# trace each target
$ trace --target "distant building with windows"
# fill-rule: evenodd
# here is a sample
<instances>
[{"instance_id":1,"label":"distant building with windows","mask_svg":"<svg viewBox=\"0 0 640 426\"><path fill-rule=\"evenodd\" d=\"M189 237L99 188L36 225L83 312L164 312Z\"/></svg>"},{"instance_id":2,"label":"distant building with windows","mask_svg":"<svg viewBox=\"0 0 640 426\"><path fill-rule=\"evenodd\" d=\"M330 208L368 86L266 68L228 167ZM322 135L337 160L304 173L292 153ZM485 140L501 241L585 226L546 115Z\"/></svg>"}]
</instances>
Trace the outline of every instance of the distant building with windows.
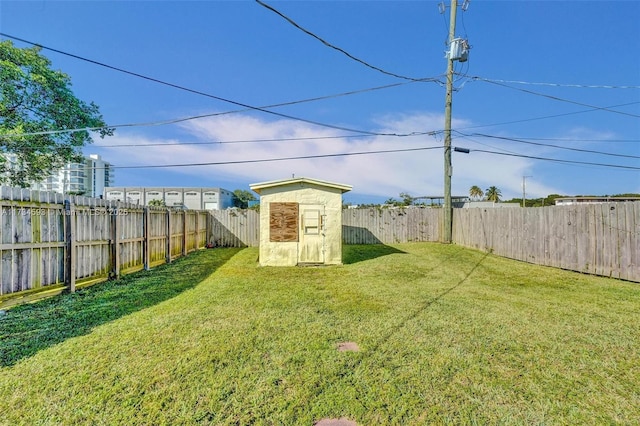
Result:
<instances>
[{"instance_id":1,"label":"distant building with windows","mask_svg":"<svg viewBox=\"0 0 640 426\"><path fill-rule=\"evenodd\" d=\"M147 205L154 200L162 200L167 207L201 210L222 210L234 206L234 196L233 192L221 188L213 187L206 188L198 187L107 187L104 191L104 198L108 200L113 200L127 202L142 205Z\"/></svg>"},{"instance_id":2,"label":"distant building with windows","mask_svg":"<svg viewBox=\"0 0 640 426\"><path fill-rule=\"evenodd\" d=\"M640 197L610 197L588 196L577 196L573 197L563 197L555 198L555 205L567 205L590 204L598 204L614 202L640 202Z\"/></svg>"},{"instance_id":3,"label":"distant building with windows","mask_svg":"<svg viewBox=\"0 0 640 426\"><path fill-rule=\"evenodd\" d=\"M114 175L112 165L104 160L98 154L92 154L84 158L84 161L79 163L69 163L62 168L54 172L42 181L32 183L29 189L41 191L56 192L64 194L69 194L82 195L90 197L101 197L104 192L104 188L113 185ZM4 154L8 161L9 167L18 167L15 154Z\"/></svg>"}]
</instances>

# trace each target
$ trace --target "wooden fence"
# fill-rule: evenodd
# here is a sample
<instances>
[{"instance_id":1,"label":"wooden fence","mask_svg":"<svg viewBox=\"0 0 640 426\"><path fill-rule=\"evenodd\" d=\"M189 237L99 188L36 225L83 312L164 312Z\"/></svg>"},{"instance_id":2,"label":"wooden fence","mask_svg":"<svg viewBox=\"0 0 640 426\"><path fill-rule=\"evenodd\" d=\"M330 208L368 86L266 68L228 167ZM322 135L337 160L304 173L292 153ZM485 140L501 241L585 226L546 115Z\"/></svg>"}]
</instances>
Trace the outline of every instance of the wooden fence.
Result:
<instances>
[{"instance_id":1,"label":"wooden fence","mask_svg":"<svg viewBox=\"0 0 640 426\"><path fill-rule=\"evenodd\" d=\"M373 209L353 209L343 210L343 243L348 244L384 244L404 242L416 242L439 241L441 209L412 208L408 209ZM260 244L259 213L253 210L232 210L211 211L209 220L210 242L213 246L230 247L256 247Z\"/></svg>"},{"instance_id":2,"label":"wooden fence","mask_svg":"<svg viewBox=\"0 0 640 426\"><path fill-rule=\"evenodd\" d=\"M209 222L209 244L215 247L255 247L259 246L260 238L259 234L260 218L259 212L252 210L226 209L228 210L214 210L210 211Z\"/></svg>"},{"instance_id":3,"label":"wooden fence","mask_svg":"<svg viewBox=\"0 0 640 426\"><path fill-rule=\"evenodd\" d=\"M0 307L14 304L80 287L145 268L150 268L205 246L209 236L207 231L208 211L176 211L74 196L64 198L61 194L2 187L0 195Z\"/></svg>"},{"instance_id":4,"label":"wooden fence","mask_svg":"<svg viewBox=\"0 0 640 426\"><path fill-rule=\"evenodd\" d=\"M593 274L640 282L640 203L636 202L591 204L567 206L555 206L540 208L508 209L490 208L454 209L453 220L453 243L495 253L501 256L537 264Z\"/></svg>"},{"instance_id":5,"label":"wooden fence","mask_svg":"<svg viewBox=\"0 0 640 426\"><path fill-rule=\"evenodd\" d=\"M453 243L494 253L498 255L531 263L640 282L640 202L566 206L553 206L541 208L484 208L454 209L453 220ZM442 209L433 208L383 209L372 208L368 209L347 209L343 211L343 243L348 244L389 244L407 242L436 242L441 240ZM259 214L253 211L229 211L212 212L211 239L216 245L240 247L259 245Z\"/></svg>"},{"instance_id":6,"label":"wooden fence","mask_svg":"<svg viewBox=\"0 0 640 426\"><path fill-rule=\"evenodd\" d=\"M259 213L252 210L194 211L174 211L72 196L65 202L60 194L2 188L0 199L1 218L0 235L0 307L29 299L33 293L44 294L70 290L112 277L161 264L207 245L215 247L259 246ZM537 264L640 282L640 203L630 202L537 208L503 209L491 208L453 209L453 243L492 252L498 255ZM407 242L438 242L441 237L442 209L428 208L386 209L369 208L343 210L343 240L345 244L389 244Z\"/></svg>"},{"instance_id":7,"label":"wooden fence","mask_svg":"<svg viewBox=\"0 0 640 426\"><path fill-rule=\"evenodd\" d=\"M440 240L441 219L442 209L428 208L386 209L371 208L369 209L351 209L343 210L342 220L343 224L343 243L348 244L385 244L407 242L434 242Z\"/></svg>"}]
</instances>

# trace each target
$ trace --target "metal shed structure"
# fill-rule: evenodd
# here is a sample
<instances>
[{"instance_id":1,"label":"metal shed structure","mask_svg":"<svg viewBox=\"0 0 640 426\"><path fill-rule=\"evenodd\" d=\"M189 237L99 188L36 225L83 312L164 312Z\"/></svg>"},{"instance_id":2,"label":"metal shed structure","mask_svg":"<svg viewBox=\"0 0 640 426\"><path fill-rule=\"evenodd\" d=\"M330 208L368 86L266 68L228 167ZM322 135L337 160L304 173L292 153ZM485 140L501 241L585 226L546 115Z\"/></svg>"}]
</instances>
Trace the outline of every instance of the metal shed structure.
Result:
<instances>
[{"instance_id":1,"label":"metal shed structure","mask_svg":"<svg viewBox=\"0 0 640 426\"><path fill-rule=\"evenodd\" d=\"M250 184L251 189L260 195L260 234L259 263L263 266L289 266L310 264L327 265L342 263L342 194L353 189L350 185L342 184L307 178L293 178L289 179Z\"/></svg>"}]
</instances>

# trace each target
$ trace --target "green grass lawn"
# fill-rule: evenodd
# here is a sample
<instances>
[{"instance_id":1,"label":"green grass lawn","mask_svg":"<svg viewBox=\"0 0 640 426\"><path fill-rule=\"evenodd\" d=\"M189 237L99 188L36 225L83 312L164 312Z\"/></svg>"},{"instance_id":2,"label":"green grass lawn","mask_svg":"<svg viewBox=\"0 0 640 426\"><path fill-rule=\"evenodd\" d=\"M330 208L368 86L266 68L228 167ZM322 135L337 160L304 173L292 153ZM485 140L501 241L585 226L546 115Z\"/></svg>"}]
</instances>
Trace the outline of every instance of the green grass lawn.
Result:
<instances>
[{"instance_id":1,"label":"green grass lawn","mask_svg":"<svg viewBox=\"0 0 640 426\"><path fill-rule=\"evenodd\" d=\"M257 266L257 249L217 249L198 252L167 266L67 295L12 309L0 321L0 424L104 424L167 425L190 424L312 424L322 418L348 417L361 425L392 424L637 424L640 402L640 285L530 265L455 246L416 243L387 246L346 246L343 267L274 268ZM360 352L338 352L337 344L348 340L359 344Z\"/></svg>"}]
</instances>

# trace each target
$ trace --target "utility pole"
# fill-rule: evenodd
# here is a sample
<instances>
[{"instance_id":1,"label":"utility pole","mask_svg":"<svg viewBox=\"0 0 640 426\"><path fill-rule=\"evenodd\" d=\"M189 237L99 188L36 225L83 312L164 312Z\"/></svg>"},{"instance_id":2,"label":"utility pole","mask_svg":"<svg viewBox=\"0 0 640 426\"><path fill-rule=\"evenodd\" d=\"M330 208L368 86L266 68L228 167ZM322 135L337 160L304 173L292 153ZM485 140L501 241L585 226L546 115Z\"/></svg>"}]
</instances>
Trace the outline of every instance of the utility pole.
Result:
<instances>
[{"instance_id":1,"label":"utility pole","mask_svg":"<svg viewBox=\"0 0 640 426\"><path fill-rule=\"evenodd\" d=\"M453 87L454 59L448 50L447 57L446 87L444 139L444 229L443 242L448 244L452 242L452 213L451 190L452 167L451 156L451 127L452 105ZM455 37L456 17L458 0L451 0L450 9L450 23L448 43L450 47Z\"/></svg>"}]
</instances>

